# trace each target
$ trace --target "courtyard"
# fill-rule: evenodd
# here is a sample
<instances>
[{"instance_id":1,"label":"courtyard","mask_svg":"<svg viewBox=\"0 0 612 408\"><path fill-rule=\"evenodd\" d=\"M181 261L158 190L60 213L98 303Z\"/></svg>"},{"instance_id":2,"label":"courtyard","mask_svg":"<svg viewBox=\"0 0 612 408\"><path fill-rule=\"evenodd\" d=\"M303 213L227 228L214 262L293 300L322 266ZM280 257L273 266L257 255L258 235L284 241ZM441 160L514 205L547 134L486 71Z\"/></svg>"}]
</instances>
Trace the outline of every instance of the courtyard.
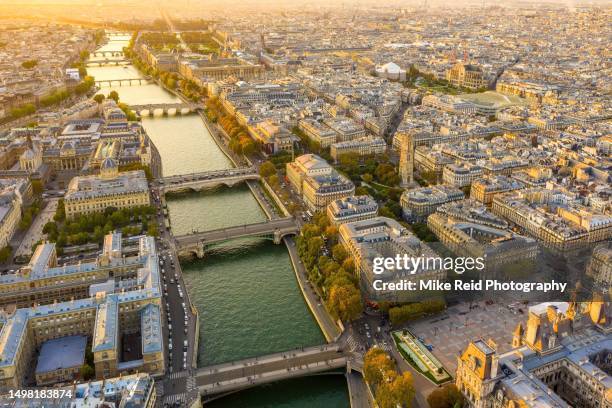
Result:
<instances>
[{"instance_id":1,"label":"courtyard","mask_svg":"<svg viewBox=\"0 0 612 408\"><path fill-rule=\"evenodd\" d=\"M508 352L511 348L513 330L519 322L526 323L528 306L522 307L523 313L510 310L506 304L495 303L488 305L484 302L472 303L472 310L468 303L451 306L443 313L430 319L412 323L408 327L414 335L423 340L424 343L433 346L432 354L439 359L449 373L454 376L457 366L457 358L465 349L469 342L480 338L484 340L493 339L497 346L497 353Z\"/></svg>"}]
</instances>

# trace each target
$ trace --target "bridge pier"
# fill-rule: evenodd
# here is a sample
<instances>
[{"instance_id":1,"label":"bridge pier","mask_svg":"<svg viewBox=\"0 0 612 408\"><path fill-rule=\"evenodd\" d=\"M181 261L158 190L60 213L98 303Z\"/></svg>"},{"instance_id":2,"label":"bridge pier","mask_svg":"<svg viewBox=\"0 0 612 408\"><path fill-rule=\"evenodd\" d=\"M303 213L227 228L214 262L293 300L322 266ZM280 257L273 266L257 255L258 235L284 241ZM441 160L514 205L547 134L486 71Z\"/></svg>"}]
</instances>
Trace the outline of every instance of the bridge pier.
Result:
<instances>
[{"instance_id":1,"label":"bridge pier","mask_svg":"<svg viewBox=\"0 0 612 408\"><path fill-rule=\"evenodd\" d=\"M197 250L196 255L198 259L200 259L204 258L205 252L205 248L203 243L200 243L197 248Z\"/></svg>"},{"instance_id":2,"label":"bridge pier","mask_svg":"<svg viewBox=\"0 0 612 408\"><path fill-rule=\"evenodd\" d=\"M282 241L283 236L281 234L279 230L275 230L274 233L274 238L273 240L274 244L279 245Z\"/></svg>"},{"instance_id":3,"label":"bridge pier","mask_svg":"<svg viewBox=\"0 0 612 408\"><path fill-rule=\"evenodd\" d=\"M178 250L178 254L179 258L191 260L195 258L198 259L203 259L205 256L205 244L201 242L191 245L188 247Z\"/></svg>"}]
</instances>

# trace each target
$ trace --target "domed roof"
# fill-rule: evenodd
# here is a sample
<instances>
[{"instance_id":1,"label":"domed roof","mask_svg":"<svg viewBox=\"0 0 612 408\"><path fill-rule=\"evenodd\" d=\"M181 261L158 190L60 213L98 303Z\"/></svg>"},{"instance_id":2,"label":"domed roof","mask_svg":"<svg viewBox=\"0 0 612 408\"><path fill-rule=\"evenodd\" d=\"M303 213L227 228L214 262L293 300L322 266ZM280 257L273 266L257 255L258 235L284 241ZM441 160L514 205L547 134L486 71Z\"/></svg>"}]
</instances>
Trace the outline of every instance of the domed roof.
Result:
<instances>
[{"instance_id":1,"label":"domed roof","mask_svg":"<svg viewBox=\"0 0 612 408\"><path fill-rule=\"evenodd\" d=\"M75 149L75 146L73 141L67 141L62 145L61 150L62 151L72 150Z\"/></svg>"},{"instance_id":2,"label":"domed roof","mask_svg":"<svg viewBox=\"0 0 612 408\"><path fill-rule=\"evenodd\" d=\"M110 157L106 157L102 162L100 168L102 170L109 169L113 169L117 167L116 163L114 159Z\"/></svg>"}]
</instances>

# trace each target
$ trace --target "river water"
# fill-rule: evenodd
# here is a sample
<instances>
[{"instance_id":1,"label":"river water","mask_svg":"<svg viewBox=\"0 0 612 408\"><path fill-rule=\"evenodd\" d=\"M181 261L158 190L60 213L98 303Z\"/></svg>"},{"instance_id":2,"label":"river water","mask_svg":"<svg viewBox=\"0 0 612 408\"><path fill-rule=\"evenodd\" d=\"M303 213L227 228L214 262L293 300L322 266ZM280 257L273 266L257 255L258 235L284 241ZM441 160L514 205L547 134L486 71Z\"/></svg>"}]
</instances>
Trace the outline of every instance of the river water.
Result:
<instances>
[{"instance_id":1,"label":"river water","mask_svg":"<svg viewBox=\"0 0 612 408\"><path fill-rule=\"evenodd\" d=\"M263 239L244 239L215 247L205 259L182 264L185 282L192 301L200 313L200 332L198 364L202 366L264 354L324 343L324 339L299 290L286 248ZM167 117L144 117L142 123L161 155L164 176L228 168L233 165L215 143L198 115ZM180 235L195 230L201 231L261 221L267 219L246 184L231 188L220 188L203 192L168 196L167 201L173 233ZM276 408L345 407L349 406L346 382L342 376L330 375L285 381L238 393L214 402L213 407L267 407ZM155 84L103 87L101 92L106 94L115 89L123 102L137 104L169 102L177 102L178 98ZM133 66L88 67L88 74L99 80L143 77ZM127 44L128 38L110 40L100 51L119 51ZM91 60L105 59L97 56Z\"/></svg>"}]
</instances>

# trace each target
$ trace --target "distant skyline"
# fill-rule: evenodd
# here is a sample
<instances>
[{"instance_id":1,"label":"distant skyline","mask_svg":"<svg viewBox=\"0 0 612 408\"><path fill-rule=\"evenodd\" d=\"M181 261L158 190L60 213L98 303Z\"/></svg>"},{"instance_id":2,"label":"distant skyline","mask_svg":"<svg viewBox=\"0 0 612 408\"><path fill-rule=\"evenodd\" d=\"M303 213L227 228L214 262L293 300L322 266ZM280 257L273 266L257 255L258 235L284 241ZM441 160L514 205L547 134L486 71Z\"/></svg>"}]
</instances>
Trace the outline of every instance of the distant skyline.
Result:
<instances>
[{"instance_id":1,"label":"distant skyline","mask_svg":"<svg viewBox=\"0 0 612 408\"><path fill-rule=\"evenodd\" d=\"M256 5L282 5L286 6L310 4L318 4L330 7L353 4L364 5L375 5L381 8L403 6L420 6L425 3L429 6L443 6L451 7L459 5L481 5L483 0L398 0L382 3L375 0L338 0L330 2L325 0L309 0L305 2L296 0L242 0L237 4L232 5L237 8L248 7ZM0 0L1 5L34 5L59 6L80 4L87 5L108 6L112 5L133 6L143 4L151 5L152 1L135 0L16 0ZM606 0L506 0L502 3L491 0L484 0L485 4L504 7L510 5L515 6L520 5L531 6L540 4L549 5L569 6L608 5L612 6L612 1ZM154 4L172 8L186 5L199 6L212 6L223 5L227 7L226 3L220 0L155 0Z\"/></svg>"}]
</instances>

